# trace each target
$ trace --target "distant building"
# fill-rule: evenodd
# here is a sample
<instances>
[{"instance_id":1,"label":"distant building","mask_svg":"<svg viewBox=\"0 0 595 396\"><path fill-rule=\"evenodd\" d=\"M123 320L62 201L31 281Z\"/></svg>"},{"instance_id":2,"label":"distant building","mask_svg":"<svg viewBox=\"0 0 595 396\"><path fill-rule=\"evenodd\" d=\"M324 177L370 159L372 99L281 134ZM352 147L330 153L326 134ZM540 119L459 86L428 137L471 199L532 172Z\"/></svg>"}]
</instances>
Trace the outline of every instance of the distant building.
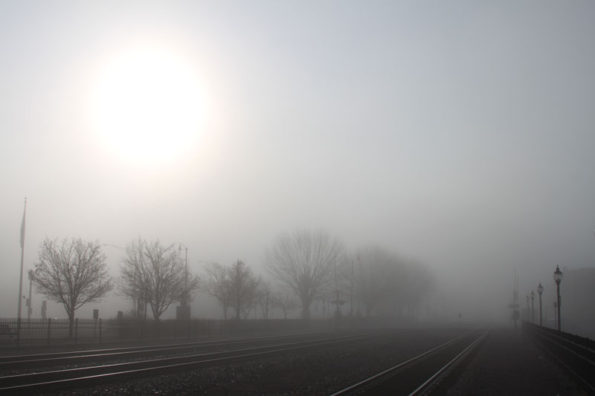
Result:
<instances>
[{"instance_id":1,"label":"distant building","mask_svg":"<svg viewBox=\"0 0 595 396\"><path fill-rule=\"evenodd\" d=\"M563 279L560 285L562 329L563 331L595 339L595 268L585 268L581 269L565 269Z\"/></svg>"}]
</instances>

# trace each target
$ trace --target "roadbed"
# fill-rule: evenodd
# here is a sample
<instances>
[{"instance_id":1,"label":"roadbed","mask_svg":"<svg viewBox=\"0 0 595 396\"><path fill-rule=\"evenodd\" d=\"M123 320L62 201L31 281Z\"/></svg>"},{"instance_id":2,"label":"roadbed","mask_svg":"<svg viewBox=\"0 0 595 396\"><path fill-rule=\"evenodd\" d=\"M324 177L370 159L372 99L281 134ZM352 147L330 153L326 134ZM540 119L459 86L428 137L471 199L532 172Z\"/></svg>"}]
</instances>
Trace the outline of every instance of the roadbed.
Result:
<instances>
[{"instance_id":1,"label":"roadbed","mask_svg":"<svg viewBox=\"0 0 595 396\"><path fill-rule=\"evenodd\" d=\"M450 380L452 384L446 393L451 396L456 395L588 395L565 370L556 364L552 357L540 349L528 334L524 334L520 329L496 329L491 331L478 350L465 365L455 370Z\"/></svg>"}]
</instances>

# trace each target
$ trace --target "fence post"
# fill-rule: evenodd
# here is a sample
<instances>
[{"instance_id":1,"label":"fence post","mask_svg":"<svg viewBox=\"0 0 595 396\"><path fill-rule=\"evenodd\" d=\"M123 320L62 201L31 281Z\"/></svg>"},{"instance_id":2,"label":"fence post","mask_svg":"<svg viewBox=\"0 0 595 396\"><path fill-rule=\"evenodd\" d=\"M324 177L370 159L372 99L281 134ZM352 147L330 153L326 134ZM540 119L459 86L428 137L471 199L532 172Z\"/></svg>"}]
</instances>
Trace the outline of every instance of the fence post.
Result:
<instances>
[{"instance_id":1,"label":"fence post","mask_svg":"<svg viewBox=\"0 0 595 396\"><path fill-rule=\"evenodd\" d=\"M78 341L78 320L79 322L78 318L75 318L75 330L74 328L75 343L79 342Z\"/></svg>"},{"instance_id":2,"label":"fence post","mask_svg":"<svg viewBox=\"0 0 595 396\"><path fill-rule=\"evenodd\" d=\"M102 319L100 319L102 318L98 319L99 329L99 343L101 343L102 339Z\"/></svg>"},{"instance_id":3,"label":"fence post","mask_svg":"<svg viewBox=\"0 0 595 396\"><path fill-rule=\"evenodd\" d=\"M48 345L50 344L51 336L51 324L52 320L50 317L47 321L47 341Z\"/></svg>"}]
</instances>

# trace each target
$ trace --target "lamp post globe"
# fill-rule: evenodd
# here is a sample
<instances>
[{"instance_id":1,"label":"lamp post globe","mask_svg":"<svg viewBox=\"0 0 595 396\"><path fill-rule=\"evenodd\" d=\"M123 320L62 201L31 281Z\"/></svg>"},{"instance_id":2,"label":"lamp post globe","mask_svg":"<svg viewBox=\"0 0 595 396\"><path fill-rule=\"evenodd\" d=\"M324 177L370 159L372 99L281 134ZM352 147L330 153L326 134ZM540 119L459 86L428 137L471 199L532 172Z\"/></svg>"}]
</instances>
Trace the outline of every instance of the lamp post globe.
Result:
<instances>
[{"instance_id":1,"label":"lamp post globe","mask_svg":"<svg viewBox=\"0 0 595 396\"><path fill-rule=\"evenodd\" d=\"M553 276L553 278L557 285L559 285L563 277L563 273L562 272L559 268L559 266L557 266Z\"/></svg>"},{"instance_id":2,"label":"lamp post globe","mask_svg":"<svg viewBox=\"0 0 595 396\"><path fill-rule=\"evenodd\" d=\"M553 278L556 284L557 292L557 320L558 318L557 328L560 333L561 330L561 314L560 316L561 310L560 288L560 284L563 277L563 273L560 270L558 265L553 275Z\"/></svg>"},{"instance_id":3,"label":"lamp post globe","mask_svg":"<svg viewBox=\"0 0 595 396\"><path fill-rule=\"evenodd\" d=\"M540 328L542 325L542 296L544 288L543 287L541 283L538 284L537 290L539 297L539 322Z\"/></svg>"}]
</instances>

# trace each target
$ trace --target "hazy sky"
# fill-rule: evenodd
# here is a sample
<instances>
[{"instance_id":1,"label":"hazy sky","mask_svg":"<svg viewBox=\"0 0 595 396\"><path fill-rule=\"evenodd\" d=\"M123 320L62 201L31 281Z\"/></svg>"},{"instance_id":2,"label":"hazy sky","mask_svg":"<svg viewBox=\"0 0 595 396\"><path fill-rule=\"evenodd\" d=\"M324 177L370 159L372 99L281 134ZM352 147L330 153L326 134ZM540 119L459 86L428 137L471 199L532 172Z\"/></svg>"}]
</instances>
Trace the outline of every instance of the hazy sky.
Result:
<instances>
[{"instance_id":1,"label":"hazy sky","mask_svg":"<svg viewBox=\"0 0 595 396\"><path fill-rule=\"evenodd\" d=\"M25 269L33 267L42 238L80 237L122 247L138 236L188 245L191 268L198 270L203 260L227 264L238 257L260 269L266 249L278 233L299 228L322 228L340 237L350 248L375 243L425 262L451 287L467 291L466 300L490 299L494 308L511 299L512 269L517 266L524 290L542 281L549 288L555 264L570 267L595 266L595 3L588 1L537 1L454 1L282 1L144 2L98 1L0 1L0 178L2 189L0 236L0 317L15 316L19 261L19 231L24 196L29 197ZM169 73L201 98L192 115L192 137L177 135L177 124L139 123L156 127L151 145L161 148L173 142L173 158L164 158L156 151L135 156L145 139L122 132L108 138L98 125L96 93L106 87L106 70L140 47L156 58L170 56L182 72ZM103 98L108 104L118 100L139 101L112 88ZM115 276L123 252L105 247ZM138 68L137 73L116 82L115 87L141 77L146 68ZM134 110L150 118L151 106ZM169 103L179 107L179 97L172 97ZM168 84L157 76L151 84Z\"/></svg>"}]
</instances>

